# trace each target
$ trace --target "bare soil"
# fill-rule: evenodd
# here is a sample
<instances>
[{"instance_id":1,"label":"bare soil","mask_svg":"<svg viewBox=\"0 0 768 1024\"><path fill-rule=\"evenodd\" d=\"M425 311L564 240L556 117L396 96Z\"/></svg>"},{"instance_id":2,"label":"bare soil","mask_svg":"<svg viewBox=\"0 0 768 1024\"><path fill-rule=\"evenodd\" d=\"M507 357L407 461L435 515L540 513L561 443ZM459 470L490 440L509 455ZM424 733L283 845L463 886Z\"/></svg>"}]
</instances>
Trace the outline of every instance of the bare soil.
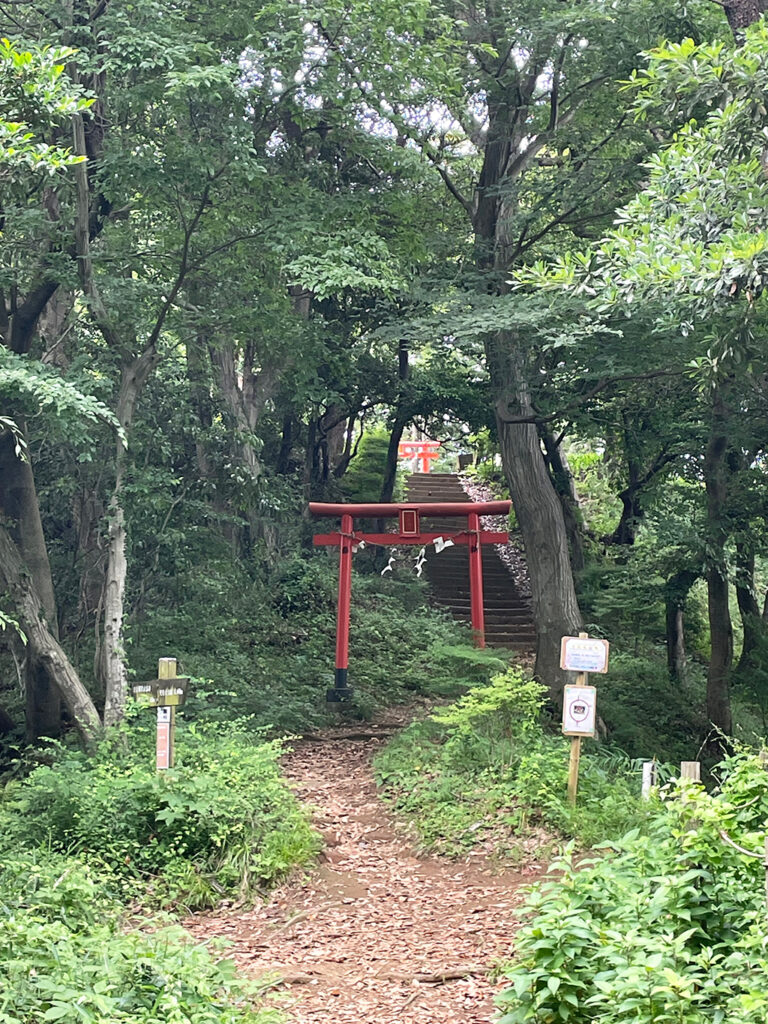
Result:
<instances>
[{"instance_id":1,"label":"bare soil","mask_svg":"<svg viewBox=\"0 0 768 1024\"><path fill-rule=\"evenodd\" d=\"M541 866L535 863L524 871L497 870L483 853L460 862L416 856L407 829L394 820L377 796L370 760L389 734L407 719L397 710L373 725L341 727L298 743L285 758L285 770L300 799L312 807L315 825L326 843L320 863L307 877L294 879L272 895L269 902L247 911L235 908L193 918L185 924L198 941L223 936L232 944L230 954L244 973L257 977L274 972L283 979L275 986L293 1024L487 1024L494 1016L493 995L500 986L489 980L488 968L510 954L516 927L515 908L521 903L523 886L534 879Z\"/></svg>"}]
</instances>

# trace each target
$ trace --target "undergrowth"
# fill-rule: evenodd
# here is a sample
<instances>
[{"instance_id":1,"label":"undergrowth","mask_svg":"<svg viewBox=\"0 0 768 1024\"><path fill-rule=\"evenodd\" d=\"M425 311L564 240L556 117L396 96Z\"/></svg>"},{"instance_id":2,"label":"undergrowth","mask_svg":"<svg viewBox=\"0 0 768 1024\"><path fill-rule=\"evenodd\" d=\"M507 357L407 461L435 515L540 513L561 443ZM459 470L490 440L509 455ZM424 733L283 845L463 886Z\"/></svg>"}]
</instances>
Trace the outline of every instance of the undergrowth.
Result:
<instances>
[{"instance_id":1,"label":"undergrowth","mask_svg":"<svg viewBox=\"0 0 768 1024\"><path fill-rule=\"evenodd\" d=\"M184 597L169 596L133 633L131 659L137 678L154 677L158 653L176 656L183 672L196 677L186 714L202 720L226 722L237 716L251 716L258 726L269 726L278 732L301 732L326 724L333 718L324 701L326 689L334 685L334 668L338 559L318 555L285 559L268 581L253 581L244 572L234 573L231 563L192 571L178 582ZM352 595L349 681L355 692L354 714L367 719L379 708L407 701L415 695L448 696L489 677L489 669L472 649L469 629L427 606L425 584L413 578L410 567L399 567L396 576L381 577L366 551L356 561Z\"/></svg>"},{"instance_id":2,"label":"undergrowth","mask_svg":"<svg viewBox=\"0 0 768 1024\"><path fill-rule=\"evenodd\" d=\"M696 784L681 783L663 793L643 831L633 830L589 860L569 854L551 867L552 879L535 888L523 912L527 922L516 937L516 959L501 970L511 985L499 999L503 1014L498 1024L587 1024L598 1019L603 1024L764 1024L768 1017L768 950L764 858L765 821L768 816L768 773L759 757L742 750L724 764L722 788L710 795Z\"/></svg>"},{"instance_id":3,"label":"undergrowth","mask_svg":"<svg viewBox=\"0 0 768 1024\"><path fill-rule=\"evenodd\" d=\"M145 901L196 908L213 905L223 897L246 899L276 883L298 864L305 863L318 848L305 814L282 779L277 759L283 747L279 740L267 741L249 730L249 723L230 723L224 735L212 726L178 723L176 767L159 773L154 770L150 717L145 712L141 721L117 732L90 754L62 747L57 748L51 765L39 765L25 779L8 784L0 809L0 852L44 849L65 854L76 854L110 871L132 891L140 882Z\"/></svg>"},{"instance_id":4,"label":"undergrowth","mask_svg":"<svg viewBox=\"0 0 768 1024\"><path fill-rule=\"evenodd\" d=\"M181 930L150 921L151 930L126 932L110 872L93 868L79 858L60 856L47 851L0 857L0 960L3 983L0 992L0 1020L5 1024L43 1024L56 1021L95 1024L277 1024L282 1015L259 1006L260 987L237 977L233 963L192 944Z\"/></svg>"},{"instance_id":5,"label":"undergrowth","mask_svg":"<svg viewBox=\"0 0 768 1024\"><path fill-rule=\"evenodd\" d=\"M90 754L52 744L43 755L51 760L5 786L0 812L0 1024L42 1024L51 1020L92 1024L270 1024L283 1018L260 1005L258 986L238 979L233 965L192 944L181 928L172 929L155 917L143 917L140 931L126 914L140 906L154 914L164 906L176 912L211 906L227 896L230 900L254 899L314 855L319 845L306 816L279 773L278 757L284 745L278 740L267 741L247 722L231 723L224 735L214 727L179 721L176 768L159 773L154 770L152 716L139 711L137 721L115 730Z\"/></svg>"},{"instance_id":6,"label":"undergrowth","mask_svg":"<svg viewBox=\"0 0 768 1024\"><path fill-rule=\"evenodd\" d=\"M607 752L587 741L583 748L577 807L571 809L566 799L569 752L569 740L546 732L541 720L545 689L514 666L494 677L490 684L474 688L454 704L411 726L393 740L377 758L374 767L387 800L414 822L424 848L456 855L478 844L491 834L496 844L508 841L510 853L536 827L576 838L585 846L619 835L647 818L647 806L639 800L640 765L618 751Z\"/></svg>"}]
</instances>

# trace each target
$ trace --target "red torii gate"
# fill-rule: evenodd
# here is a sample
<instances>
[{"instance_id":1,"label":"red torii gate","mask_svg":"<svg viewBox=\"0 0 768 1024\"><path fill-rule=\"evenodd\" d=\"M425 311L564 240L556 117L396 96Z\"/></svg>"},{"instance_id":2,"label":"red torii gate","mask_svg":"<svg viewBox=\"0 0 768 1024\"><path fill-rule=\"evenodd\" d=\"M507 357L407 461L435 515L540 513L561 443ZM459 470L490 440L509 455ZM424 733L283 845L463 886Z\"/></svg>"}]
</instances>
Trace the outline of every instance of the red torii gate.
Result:
<instances>
[{"instance_id":1,"label":"red torii gate","mask_svg":"<svg viewBox=\"0 0 768 1024\"><path fill-rule=\"evenodd\" d=\"M480 515L507 515L511 506L510 500L480 503L460 502L397 504L339 504L311 502L308 509L314 517L341 517L340 532L314 535L315 546L336 546L340 549L335 676L335 688L327 691L326 699L330 702L348 701L353 693L348 683L348 654L353 546L362 542L391 547L404 544L425 546L440 538L450 539L454 544L469 546L469 569L471 620L475 645L485 647L481 544L508 543L508 532L482 531L480 525ZM421 532L421 517L467 517L467 529L454 533ZM399 516L399 531L395 533L355 533L354 518L388 518Z\"/></svg>"}]
</instances>

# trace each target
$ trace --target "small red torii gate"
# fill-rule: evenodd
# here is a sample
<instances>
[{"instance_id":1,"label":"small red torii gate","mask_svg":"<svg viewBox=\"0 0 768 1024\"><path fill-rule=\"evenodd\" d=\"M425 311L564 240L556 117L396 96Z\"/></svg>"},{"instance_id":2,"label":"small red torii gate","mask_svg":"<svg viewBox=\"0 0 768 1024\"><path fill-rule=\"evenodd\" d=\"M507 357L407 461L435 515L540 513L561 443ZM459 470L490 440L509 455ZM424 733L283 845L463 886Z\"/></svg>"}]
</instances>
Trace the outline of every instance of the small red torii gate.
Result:
<instances>
[{"instance_id":1,"label":"small red torii gate","mask_svg":"<svg viewBox=\"0 0 768 1024\"><path fill-rule=\"evenodd\" d=\"M482 565L481 545L507 543L509 539L508 531L493 532L480 530L480 515L507 515L511 506L510 500L477 503L471 502L360 504L341 504L310 502L309 511L315 517L341 517L340 532L314 535L315 546L336 546L340 549L335 676L335 688L327 691L327 702L338 702L351 699L352 691L348 683L348 657L353 547L361 542L391 547L404 544L425 546L441 538L469 547L469 572L471 619L475 646L485 647ZM466 517L467 529L455 533L421 532L421 517ZM354 518L390 518L399 517L399 531L395 533L355 533Z\"/></svg>"}]
</instances>

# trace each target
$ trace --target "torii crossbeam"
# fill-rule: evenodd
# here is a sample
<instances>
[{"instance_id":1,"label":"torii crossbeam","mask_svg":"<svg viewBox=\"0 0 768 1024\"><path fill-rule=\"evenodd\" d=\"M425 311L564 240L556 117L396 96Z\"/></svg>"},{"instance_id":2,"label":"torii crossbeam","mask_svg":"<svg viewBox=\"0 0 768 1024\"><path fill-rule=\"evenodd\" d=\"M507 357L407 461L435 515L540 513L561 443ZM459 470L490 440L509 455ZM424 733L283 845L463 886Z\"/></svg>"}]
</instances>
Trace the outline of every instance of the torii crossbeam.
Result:
<instances>
[{"instance_id":1,"label":"torii crossbeam","mask_svg":"<svg viewBox=\"0 0 768 1024\"><path fill-rule=\"evenodd\" d=\"M338 546L340 551L337 620L335 687L327 691L327 702L349 701L353 693L348 681L348 658L352 560L353 548L361 542L391 547L407 544L425 546L440 538L469 547L469 571L471 618L474 640L477 647L485 647L482 564L481 545L486 544L503 544L509 541L508 531L482 531L480 524L480 515L508 515L511 505L509 500L479 503L470 502L362 504L339 504L311 502L309 508L312 516L341 518L340 532L314 535L315 546ZM354 532L355 518L390 518L399 517L399 531L391 533L374 533ZM421 531L421 518L462 517L467 519L467 529L453 533Z\"/></svg>"}]
</instances>

